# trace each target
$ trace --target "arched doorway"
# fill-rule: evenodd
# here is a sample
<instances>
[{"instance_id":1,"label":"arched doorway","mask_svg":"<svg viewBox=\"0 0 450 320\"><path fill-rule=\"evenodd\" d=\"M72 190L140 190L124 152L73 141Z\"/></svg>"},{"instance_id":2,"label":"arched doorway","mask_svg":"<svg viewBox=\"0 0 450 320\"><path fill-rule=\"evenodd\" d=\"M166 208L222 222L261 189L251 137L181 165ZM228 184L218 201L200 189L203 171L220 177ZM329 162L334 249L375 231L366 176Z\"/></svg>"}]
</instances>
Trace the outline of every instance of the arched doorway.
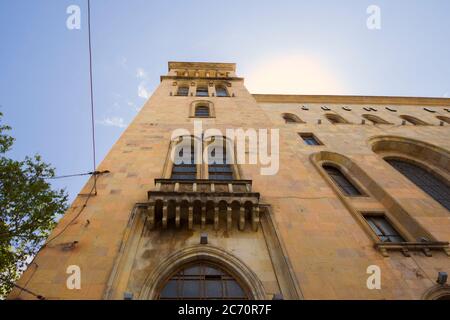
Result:
<instances>
[{"instance_id":1,"label":"arched doorway","mask_svg":"<svg viewBox=\"0 0 450 320\"><path fill-rule=\"evenodd\" d=\"M160 290L157 299L166 300L183 300L187 299L192 300L213 300L224 299L245 300L250 299L247 288L228 272L221 267L213 263L206 261L201 261L186 265L181 268L167 280Z\"/></svg>"},{"instance_id":2,"label":"arched doorway","mask_svg":"<svg viewBox=\"0 0 450 320\"><path fill-rule=\"evenodd\" d=\"M179 250L166 258L150 273L146 279L139 295L139 299L143 300L164 299L239 299L262 300L267 298L264 287L254 272L243 262L235 256L220 248L209 245L196 245Z\"/></svg>"}]
</instances>

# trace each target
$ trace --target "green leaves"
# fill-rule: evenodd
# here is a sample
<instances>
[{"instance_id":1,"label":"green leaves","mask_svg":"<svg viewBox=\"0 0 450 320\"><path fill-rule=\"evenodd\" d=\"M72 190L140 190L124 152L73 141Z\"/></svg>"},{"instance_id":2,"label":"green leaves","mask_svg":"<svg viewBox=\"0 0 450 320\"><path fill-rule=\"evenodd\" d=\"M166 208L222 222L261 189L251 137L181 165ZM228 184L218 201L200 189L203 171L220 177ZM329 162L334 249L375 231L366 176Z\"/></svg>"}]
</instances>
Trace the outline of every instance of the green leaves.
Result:
<instances>
[{"instance_id":1,"label":"green leaves","mask_svg":"<svg viewBox=\"0 0 450 320\"><path fill-rule=\"evenodd\" d=\"M0 297L4 296L12 289L11 282L15 281L41 247L50 232L56 224L55 219L60 215L64 213L67 207L67 195L65 190L53 190L51 186L43 177L54 177L54 168L42 161L40 156L27 157L22 161L12 160L4 155L12 147L14 139L4 132L11 130L9 126L0 124L0 274L1 278L7 280L0 283ZM0 112L0 121L2 115Z\"/></svg>"}]
</instances>

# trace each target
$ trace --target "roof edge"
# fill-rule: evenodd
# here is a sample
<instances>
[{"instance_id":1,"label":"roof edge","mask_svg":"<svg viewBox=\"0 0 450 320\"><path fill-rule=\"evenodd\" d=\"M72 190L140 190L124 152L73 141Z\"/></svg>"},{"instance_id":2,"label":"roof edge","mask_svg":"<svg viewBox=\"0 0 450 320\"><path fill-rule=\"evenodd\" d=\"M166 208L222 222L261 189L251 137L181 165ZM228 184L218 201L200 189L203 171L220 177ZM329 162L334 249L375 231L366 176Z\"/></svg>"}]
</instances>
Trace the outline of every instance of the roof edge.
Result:
<instances>
[{"instance_id":1,"label":"roof edge","mask_svg":"<svg viewBox=\"0 0 450 320\"><path fill-rule=\"evenodd\" d=\"M385 105L389 104L394 105L415 105L438 106L450 106L450 98L424 97L413 97L391 96L366 96L344 95L294 95L272 94L252 94L256 101L262 103L316 103L361 104L380 104Z\"/></svg>"}]
</instances>

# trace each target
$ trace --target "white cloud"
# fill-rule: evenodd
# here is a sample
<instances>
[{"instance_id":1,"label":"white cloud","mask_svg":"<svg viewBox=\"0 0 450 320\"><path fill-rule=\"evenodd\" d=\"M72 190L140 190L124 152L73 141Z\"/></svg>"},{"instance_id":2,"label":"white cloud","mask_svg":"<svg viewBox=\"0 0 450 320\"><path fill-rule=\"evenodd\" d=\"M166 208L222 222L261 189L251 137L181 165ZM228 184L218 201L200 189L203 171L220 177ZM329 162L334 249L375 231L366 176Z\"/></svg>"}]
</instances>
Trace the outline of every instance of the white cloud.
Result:
<instances>
[{"instance_id":1,"label":"white cloud","mask_svg":"<svg viewBox=\"0 0 450 320\"><path fill-rule=\"evenodd\" d=\"M151 95L149 90L146 87L146 83L147 82L143 81L138 85L138 96L144 99L148 99Z\"/></svg>"},{"instance_id":2,"label":"white cloud","mask_svg":"<svg viewBox=\"0 0 450 320\"><path fill-rule=\"evenodd\" d=\"M136 72L136 76L138 79L142 79L144 80L148 79L148 76L146 71L142 68L138 68Z\"/></svg>"},{"instance_id":3,"label":"white cloud","mask_svg":"<svg viewBox=\"0 0 450 320\"><path fill-rule=\"evenodd\" d=\"M100 121L97 122L100 124L106 126L112 126L121 128L125 128L127 125L122 117L108 117Z\"/></svg>"}]
</instances>

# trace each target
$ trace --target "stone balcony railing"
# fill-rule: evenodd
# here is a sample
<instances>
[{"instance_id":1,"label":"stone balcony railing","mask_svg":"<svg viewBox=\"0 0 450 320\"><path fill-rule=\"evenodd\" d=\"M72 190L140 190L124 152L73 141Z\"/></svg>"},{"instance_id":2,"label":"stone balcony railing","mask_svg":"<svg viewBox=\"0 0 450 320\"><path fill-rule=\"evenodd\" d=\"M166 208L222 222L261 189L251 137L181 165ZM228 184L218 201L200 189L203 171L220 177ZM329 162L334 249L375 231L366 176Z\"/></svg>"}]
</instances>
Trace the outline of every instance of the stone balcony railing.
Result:
<instances>
[{"instance_id":1,"label":"stone balcony railing","mask_svg":"<svg viewBox=\"0 0 450 320\"><path fill-rule=\"evenodd\" d=\"M148 226L152 229L159 226L164 229L171 227L179 228L185 225L189 229L193 229L195 225L200 225L202 229L208 224L213 225L216 231L223 225L228 231L235 226L241 231L245 230L247 225L254 231L258 230L260 210L259 205L260 194L252 191L252 180L189 180L155 179L156 189L148 192L147 220Z\"/></svg>"}]
</instances>

